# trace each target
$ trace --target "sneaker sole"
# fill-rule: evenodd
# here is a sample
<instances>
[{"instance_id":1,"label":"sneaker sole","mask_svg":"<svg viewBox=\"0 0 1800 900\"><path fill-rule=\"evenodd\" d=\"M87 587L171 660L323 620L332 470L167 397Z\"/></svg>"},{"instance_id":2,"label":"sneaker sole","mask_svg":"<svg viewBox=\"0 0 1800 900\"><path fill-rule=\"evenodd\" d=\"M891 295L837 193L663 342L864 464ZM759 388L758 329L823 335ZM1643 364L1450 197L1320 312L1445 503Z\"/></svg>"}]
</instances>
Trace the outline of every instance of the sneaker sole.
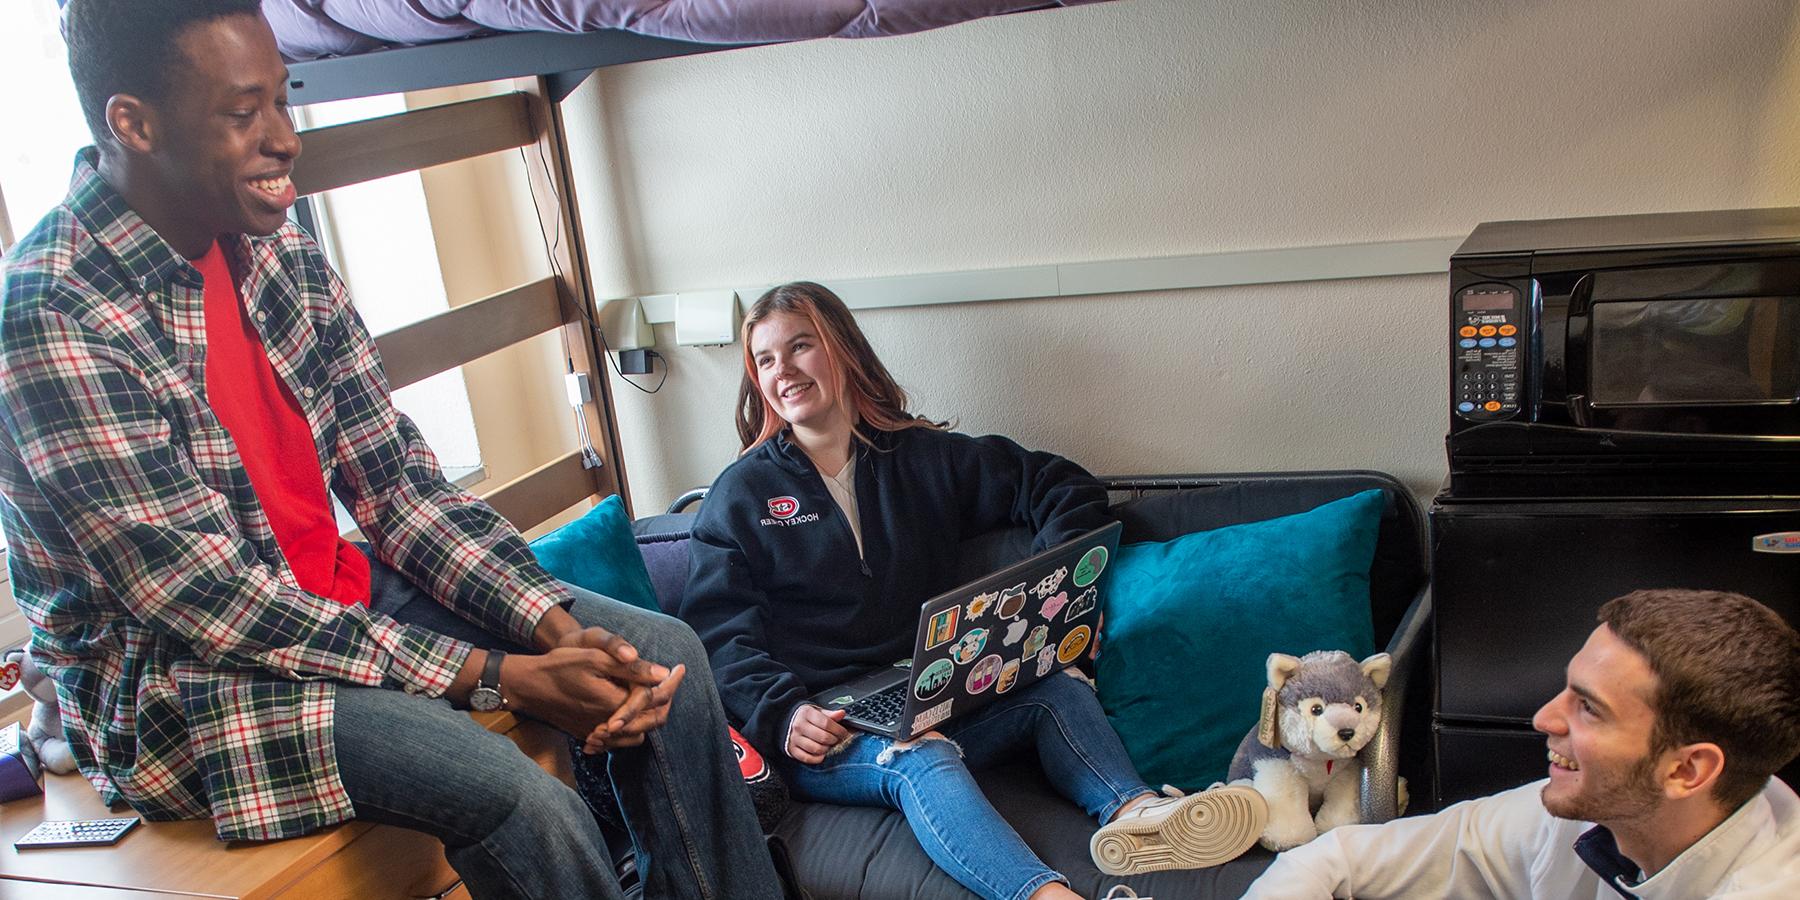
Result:
<instances>
[{"instance_id":1,"label":"sneaker sole","mask_svg":"<svg viewBox=\"0 0 1800 900\"><path fill-rule=\"evenodd\" d=\"M1219 865L1238 857L1256 843L1267 824L1267 803L1259 793L1247 786L1224 786L1184 797L1173 812L1155 821L1114 823L1097 832L1090 841L1090 853L1096 866L1107 875L1127 875L1174 869L1204 868Z\"/></svg>"}]
</instances>

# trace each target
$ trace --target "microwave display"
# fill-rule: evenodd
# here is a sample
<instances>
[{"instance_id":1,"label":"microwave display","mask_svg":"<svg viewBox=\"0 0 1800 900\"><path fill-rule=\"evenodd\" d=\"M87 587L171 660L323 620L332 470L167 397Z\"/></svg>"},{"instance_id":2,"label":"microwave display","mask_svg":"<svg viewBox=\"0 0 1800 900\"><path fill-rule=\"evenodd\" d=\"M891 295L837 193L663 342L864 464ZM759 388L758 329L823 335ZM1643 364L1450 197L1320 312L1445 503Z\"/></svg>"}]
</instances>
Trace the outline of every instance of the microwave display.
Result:
<instances>
[{"instance_id":1,"label":"microwave display","mask_svg":"<svg viewBox=\"0 0 1800 900\"><path fill-rule=\"evenodd\" d=\"M1728 297L1601 302L1593 304L1590 367L1591 402L1598 407L1790 403L1800 396L1800 350L1790 338L1800 318L1800 297Z\"/></svg>"},{"instance_id":2,"label":"microwave display","mask_svg":"<svg viewBox=\"0 0 1800 900\"><path fill-rule=\"evenodd\" d=\"M1463 292L1460 299L1463 310L1469 312L1500 310L1511 310L1516 302L1516 294L1510 288L1489 288L1487 289L1473 289Z\"/></svg>"}]
</instances>

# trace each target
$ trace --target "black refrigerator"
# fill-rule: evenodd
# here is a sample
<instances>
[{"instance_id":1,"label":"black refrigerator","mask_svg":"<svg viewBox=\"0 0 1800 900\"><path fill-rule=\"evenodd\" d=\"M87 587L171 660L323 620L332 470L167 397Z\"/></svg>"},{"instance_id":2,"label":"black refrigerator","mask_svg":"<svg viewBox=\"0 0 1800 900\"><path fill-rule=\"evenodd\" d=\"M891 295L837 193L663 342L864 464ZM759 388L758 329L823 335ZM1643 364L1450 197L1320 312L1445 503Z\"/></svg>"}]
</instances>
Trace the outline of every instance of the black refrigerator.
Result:
<instances>
[{"instance_id":1,"label":"black refrigerator","mask_svg":"<svg viewBox=\"0 0 1800 900\"><path fill-rule=\"evenodd\" d=\"M1676 587L1735 591L1758 599L1800 628L1800 551L1800 498L1535 499L1521 498L1460 499L1445 491L1430 509L1435 608L1433 741L1437 775L1432 798L1440 806L1516 786L1546 776L1545 739L1529 725L1535 710L1562 689L1565 665L1596 626L1596 612L1606 600L1639 588ZM1800 786L1799 760L1781 772L1790 785Z\"/></svg>"}]
</instances>

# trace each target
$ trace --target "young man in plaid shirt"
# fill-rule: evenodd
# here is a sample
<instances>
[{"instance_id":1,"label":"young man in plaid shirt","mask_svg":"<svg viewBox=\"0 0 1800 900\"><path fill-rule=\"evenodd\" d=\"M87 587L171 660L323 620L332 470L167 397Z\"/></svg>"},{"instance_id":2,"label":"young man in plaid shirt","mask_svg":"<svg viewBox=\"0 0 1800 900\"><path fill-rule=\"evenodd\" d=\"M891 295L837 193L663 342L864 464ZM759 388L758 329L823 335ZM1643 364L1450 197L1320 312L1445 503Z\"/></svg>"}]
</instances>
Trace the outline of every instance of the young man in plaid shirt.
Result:
<instances>
[{"instance_id":1,"label":"young man in plaid shirt","mask_svg":"<svg viewBox=\"0 0 1800 900\"><path fill-rule=\"evenodd\" d=\"M210 816L225 841L297 836L353 817L402 825L439 836L475 897L620 897L621 890L592 815L579 795L452 706L512 709L547 721L601 752L631 829L648 897L775 898L780 892L731 748L703 648L684 624L556 583L502 517L446 482L415 426L393 408L372 340L316 246L285 217L296 196L288 175L301 148L286 109L286 71L256 0L73 0L65 16L71 67L97 146L80 153L68 198L19 243L6 263L0 325L0 518L10 548L14 593L33 626L32 655L55 682L77 764L108 802L124 801L151 820ZM342 499L369 540L367 552L338 538L327 491Z\"/></svg>"}]
</instances>

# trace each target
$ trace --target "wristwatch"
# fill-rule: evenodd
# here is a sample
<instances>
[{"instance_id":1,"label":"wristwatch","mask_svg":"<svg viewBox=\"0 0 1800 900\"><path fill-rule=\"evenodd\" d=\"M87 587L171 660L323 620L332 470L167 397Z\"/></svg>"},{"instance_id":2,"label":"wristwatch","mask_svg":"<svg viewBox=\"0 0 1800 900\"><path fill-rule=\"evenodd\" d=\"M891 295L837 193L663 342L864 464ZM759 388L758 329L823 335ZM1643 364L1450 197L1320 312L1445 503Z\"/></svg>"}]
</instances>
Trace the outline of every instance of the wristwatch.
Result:
<instances>
[{"instance_id":1,"label":"wristwatch","mask_svg":"<svg viewBox=\"0 0 1800 900\"><path fill-rule=\"evenodd\" d=\"M469 694L469 704L476 711L494 711L504 709L506 705L499 680L501 663L506 654L498 650L490 650L476 687Z\"/></svg>"}]
</instances>

